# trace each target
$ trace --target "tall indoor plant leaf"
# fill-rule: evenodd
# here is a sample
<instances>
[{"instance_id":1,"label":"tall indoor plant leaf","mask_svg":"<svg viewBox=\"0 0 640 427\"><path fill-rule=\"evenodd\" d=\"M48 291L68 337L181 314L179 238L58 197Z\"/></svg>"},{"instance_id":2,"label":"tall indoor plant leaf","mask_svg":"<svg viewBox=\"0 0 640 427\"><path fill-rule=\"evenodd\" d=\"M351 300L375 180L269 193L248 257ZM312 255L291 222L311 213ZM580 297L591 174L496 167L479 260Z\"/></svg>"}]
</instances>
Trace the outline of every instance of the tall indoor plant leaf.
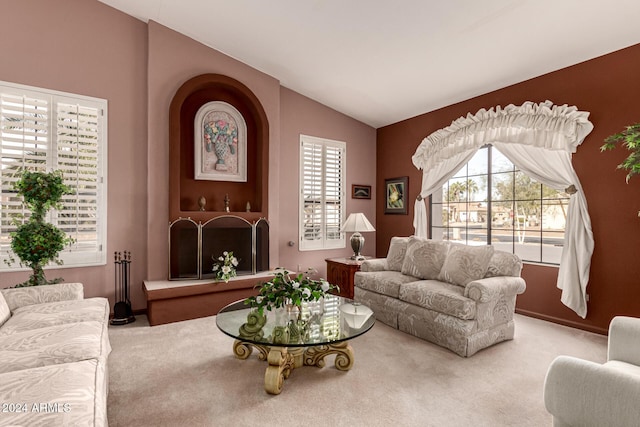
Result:
<instances>
[{"instance_id":1,"label":"tall indoor plant leaf","mask_svg":"<svg viewBox=\"0 0 640 427\"><path fill-rule=\"evenodd\" d=\"M631 152L626 159L616 167L619 169L624 169L628 172L626 178L627 184L632 176L640 174L640 122L626 127L624 131L611 135L605 139L605 144L600 147L601 151L606 151L615 148L617 144L621 144Z\"/></svg>"}]
</instances>

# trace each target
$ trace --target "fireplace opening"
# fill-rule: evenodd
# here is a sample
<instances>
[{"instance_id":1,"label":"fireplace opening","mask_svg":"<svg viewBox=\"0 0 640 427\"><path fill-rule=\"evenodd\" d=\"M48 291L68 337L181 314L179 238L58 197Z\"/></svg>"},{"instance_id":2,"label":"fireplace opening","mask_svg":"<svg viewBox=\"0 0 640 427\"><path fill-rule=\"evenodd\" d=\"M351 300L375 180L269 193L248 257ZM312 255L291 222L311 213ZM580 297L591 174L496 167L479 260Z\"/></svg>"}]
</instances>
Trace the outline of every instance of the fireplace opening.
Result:
<instances>
[{"instance_id":1,"label":"fireplace opening","mask_svg":"<svg viewBox=\"0 0 640 427\"><path fill-rule=\"evenodd\" d=\"M169 280L192 279L204 279L215 278L215 274L212 269L215 260L225 252L233 252L239 262L236 271L238 276L255 274L269 269L269 225L265 218L252 223L243 218L230 215L224 215L210 220L204 223L197 223L189 218L180 218L169 225Z\"/></svg>"}]
</instances>

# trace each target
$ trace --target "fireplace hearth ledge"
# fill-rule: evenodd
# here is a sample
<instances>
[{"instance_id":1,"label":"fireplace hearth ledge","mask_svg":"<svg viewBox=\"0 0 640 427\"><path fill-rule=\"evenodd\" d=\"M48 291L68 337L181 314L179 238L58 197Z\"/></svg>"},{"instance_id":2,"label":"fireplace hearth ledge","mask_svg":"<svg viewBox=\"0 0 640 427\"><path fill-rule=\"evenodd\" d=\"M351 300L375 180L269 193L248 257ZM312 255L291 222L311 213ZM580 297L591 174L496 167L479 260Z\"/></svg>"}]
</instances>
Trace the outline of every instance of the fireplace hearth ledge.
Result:
<instances>
[{"instance_id":1,"label":"fireplace hearth ledge","mask_svg":"<svg viewBox=\"0 0 640 427\"><path fill-rule=\"evenodd\" d=\"M228 283L215 281L215 279L189 280L147 280L143 282L143 288L147 301L147 316L151 326L215 315L225 306L235 301L257 294L256 285L264 282L274 275L275 271L264 271L251 275L244 275L231 278Z\"/></svg>"}]
</instances>

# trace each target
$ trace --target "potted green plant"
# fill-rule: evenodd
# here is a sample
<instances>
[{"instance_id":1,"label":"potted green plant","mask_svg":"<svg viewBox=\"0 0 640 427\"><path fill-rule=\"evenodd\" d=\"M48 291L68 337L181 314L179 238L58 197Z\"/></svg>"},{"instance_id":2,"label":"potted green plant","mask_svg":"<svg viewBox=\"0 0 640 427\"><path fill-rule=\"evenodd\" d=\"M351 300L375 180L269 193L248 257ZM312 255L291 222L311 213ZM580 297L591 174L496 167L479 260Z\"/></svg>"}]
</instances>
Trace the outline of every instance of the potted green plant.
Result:
<instances>
[{"instance_id":1,"label":"potted green plant","mask_svg":"<svg viewBox=\"0 0 640 427\"><path fill-rule=\"evenodd\" d=\"M625 160L616 167L619 169L624 169L628 171L626 178L626 182L628 183L631 177L640 173L640 122L626 127L624 131L611 135L605 139L605 143L600 147L601 151L611 150L616 147L616 145L620 143L631 152Z\"/></svg>"},{"instance_id":2,"label":"potted green plant","mask_svg":"<svg viewBox=\"0 0 640 427\"><path fill-rule=\"evenodd\" d=\"M267 320L264 310L270 311L274 310L276 314L275 323L271 338L274 343L286 343L299 342L305 331L305 322L302 318L302 304L320 300L329 292L335 289L339 291L338 287L322 279L316 280L309 277L314 271L309 269L305 274L301 273L295 276L285 269L277 268L273 279L258 286L258 295L247 298L244 303L253 308L248 317L248 322L243 326L253 333L255 328L261 329Z\"/></svg>"},{"instance_id":3,"label":"potted green plant","mask_svg":"<svg viewBox=\"0 0 640 427\"><path fill-rule=\"evenodd\" d=\"M22 216L13 219L18 229L11 233L11 249L20 259L20 264L32 268L32 273L26 282L16 285L16 287L35 286L62 282L61 278L50 280L46 279L43 268L51 261L59 265L63 263L58 257L59 252L67 245L74 241L54 225L45 221L45 214L52 208L60 209L60 201L63 195L70 192L69 187L64 184L61 171L54 171L49 173L24 171L21 177L14 185L16 192L23 197L24 203L32 213L26 222L21 222ZM14 261L11 257L9 264Z\"/></svg>"},{"instance_id":4,"label":"potted green plant","mask_svg":"<svg viewBox=\"0 0 640 427\"><path fill-rule=\"evenodd\" d=\"M308 270L306 274L300 273L296 276L292 277L290 272L282 268L277 268L274 276L271 280L259 285L258 295L249 297L245 300L245 304L249 305L257 310L260 315L264 315L264 309L271 311L272 309L284 307L288 305L297 307L299 308L305 302L317 301L331 291L339 288L323 279L315 280L309 277L312 272Z\"/></svg>"}]
</instances>

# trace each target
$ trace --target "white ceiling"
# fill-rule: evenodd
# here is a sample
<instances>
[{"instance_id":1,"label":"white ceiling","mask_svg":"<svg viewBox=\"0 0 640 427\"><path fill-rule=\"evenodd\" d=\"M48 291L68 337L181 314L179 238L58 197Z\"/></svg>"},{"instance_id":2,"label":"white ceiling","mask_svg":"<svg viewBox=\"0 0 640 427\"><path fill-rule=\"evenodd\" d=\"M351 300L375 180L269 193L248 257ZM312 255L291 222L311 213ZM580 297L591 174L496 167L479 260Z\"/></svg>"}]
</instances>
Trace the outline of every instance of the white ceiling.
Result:
<instances>
[{"instance_id":1,"label":"white ceiling","mask_svg":"<svg viewBox=\"0 0 640 427\"><path fill-rule=\"evenodd\" d=\"M153 20L241 61L279 80L282 85L376 128L390 124L629 46L640 43L640 0L264 0L99 0L104 3L146 22ZM543 94L533 94L537 98L544 98Z\"/></svg>"}]
</instances>

